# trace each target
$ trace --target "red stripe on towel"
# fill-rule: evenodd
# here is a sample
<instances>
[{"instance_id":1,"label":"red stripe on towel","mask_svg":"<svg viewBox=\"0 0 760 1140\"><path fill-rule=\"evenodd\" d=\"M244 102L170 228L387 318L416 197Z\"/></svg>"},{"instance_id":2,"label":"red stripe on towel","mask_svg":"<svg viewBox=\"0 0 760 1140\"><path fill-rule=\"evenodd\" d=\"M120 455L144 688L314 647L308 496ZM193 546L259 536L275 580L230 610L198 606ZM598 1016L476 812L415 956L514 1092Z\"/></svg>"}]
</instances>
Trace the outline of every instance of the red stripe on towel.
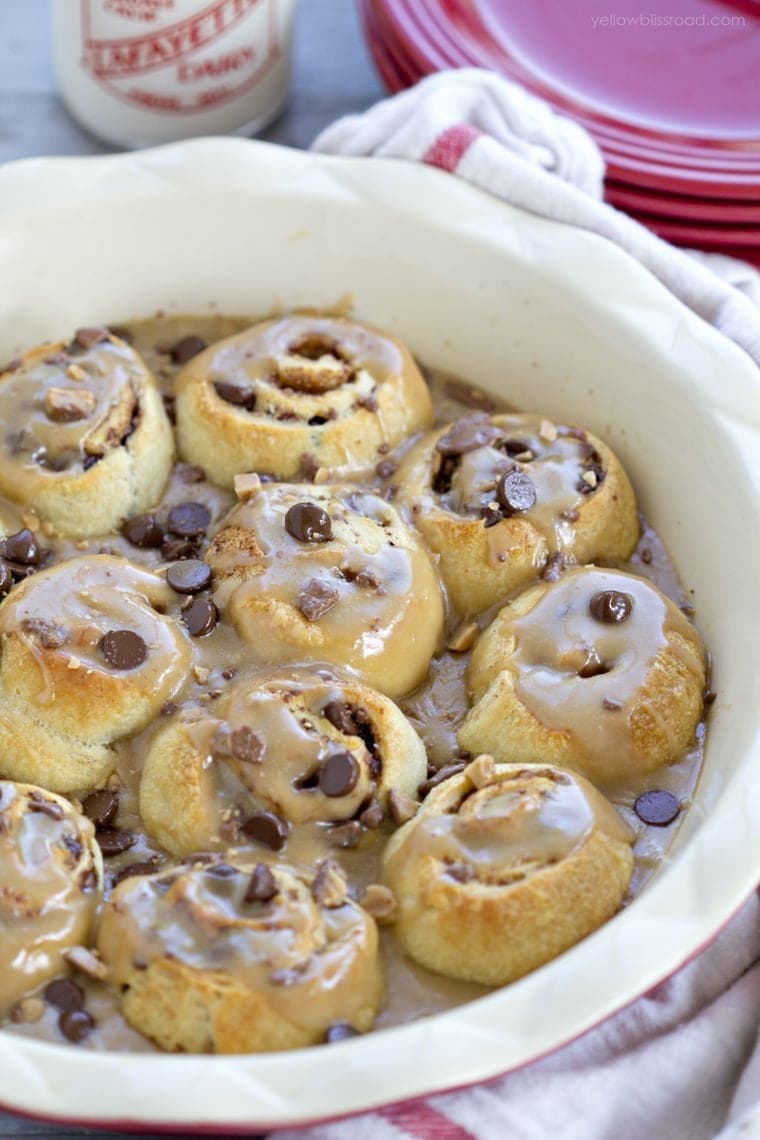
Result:
<instances>
[{"instance_id":1,"label":"red stripe on towel","mask_svg":"<svg viewBox=\"0 0 760 1140\"><path fill-rule=\"evenodd\" d=\"M419 1140L474 1140L473 1135L422 1100L409 1104L394 1105L379 1110L379 1114L404 1133Z\"/></svg>"},{"instance_id":2,"label":"red stripe on towel","mask_svg":"<svg viewBox=\"0 0 760 1140\"><path fill-rule=\"evenodd\" d=\"M475 140L481 136L482 132L469 124L463 123L446 128L435 140L423 157L423 161L427 164L435 166L450 172L454 171L466 152Z\"/></svg>"}]
</instances>

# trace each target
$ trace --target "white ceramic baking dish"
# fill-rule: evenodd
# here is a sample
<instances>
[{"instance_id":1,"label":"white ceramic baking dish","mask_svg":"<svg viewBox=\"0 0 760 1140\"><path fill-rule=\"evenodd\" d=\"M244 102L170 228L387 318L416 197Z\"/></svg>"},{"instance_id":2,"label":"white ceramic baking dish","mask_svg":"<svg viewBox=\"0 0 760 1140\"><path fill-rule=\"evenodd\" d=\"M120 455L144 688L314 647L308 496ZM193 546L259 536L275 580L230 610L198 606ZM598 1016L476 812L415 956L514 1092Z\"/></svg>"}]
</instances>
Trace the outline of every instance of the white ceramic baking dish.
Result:
<instances>
[{"instance_id":1,"label":"white ceramic baking dish","mask_svg":"<svg viewBox=\"0 0 760 1140\"><path fill-rule=\"evenodd\" d=\"M252 312L292 306L330 304L349 293L360 315L403 336L423 361L455 371L529 409L586 424L610 441L628 467L645 511L667 542L694 595L700 627L713 654L716 689L704 773L666 865L632 906L574 949L522 981L452 1012L327 1048L270 1056L210 1057L103 1054L0 1034L0 1102L11 1108L62 1119L114 1125L247 1130L319 1119L473 1082L514 1068L566 1042L646 991L709 941L760 879L760 676L757 643L760 621L758 514L760 503L760 377L748 357L685 309L629 257L605 241L507 207L446 174L396 161L327 159L246 141L202 140L134 155L90 159L29 161L0 169L0 355L70 332L75 326L150 314L153 310Z\"/></svg>"}]
</instances>

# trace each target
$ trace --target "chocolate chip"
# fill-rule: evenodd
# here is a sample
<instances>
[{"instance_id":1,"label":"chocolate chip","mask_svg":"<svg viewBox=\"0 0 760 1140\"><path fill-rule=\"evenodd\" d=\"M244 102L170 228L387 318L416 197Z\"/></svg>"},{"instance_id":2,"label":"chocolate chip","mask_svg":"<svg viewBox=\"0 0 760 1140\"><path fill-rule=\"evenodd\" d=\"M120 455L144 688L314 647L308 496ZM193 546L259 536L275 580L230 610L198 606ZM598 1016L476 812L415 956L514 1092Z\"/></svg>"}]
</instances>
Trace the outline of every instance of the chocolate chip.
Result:
<instances>
[{"instance_id":1,"label":"chocolate chip","mask_svg":"<svg viewBox=\"0 0 760 1140\"><path fill-rule=\"evenodd\" d=\"M73 340L75 344L83 349L87 350L108 339L109 331L106 327L82 327L75 331Z\"/></svg>"},{"instance_id":2,"label":"chocolate chip","mask_svg":"<svg viewBox=\"0 0 760 1140\"><path fill-rule=\"evenodd\" d=\"M286 843L290 829L289 823L274 813L266 811L259 811L254 813L243 822L241 829L244 835L249 839L272 850L279 851Z\"/></svg>"},{"instance_id":3,"label":"chocolate chip","mask_svg":"<svg viewBox=\"0 0 760 1140\"><path fill-rule=\"evenodd\" d=\"M532 446L528 441L524 440L511 438L505 441L503 445L505 452L509 457L513 457L524 454L531 451Z\"/></svg>"},{"instance_id":4,"label":"chocolate chip","mask_svg":"<svg viewBox=\"0 0 760 1140\"><path fill-rule=\"evenodd\" d=\"M144 548L148 549L160 547L164 540L164 531L154 514L145 514L126 520L122 526L121 533L131 544L139 548Z\"/></svg>"},{"instance_id":5,"label":"chocolate chip","mask_svg":"<svg viewBox=\"0 0 760 1140\"><path fill-rule=\"evenodd\" d=\"M62 806L56 801L49 798L41 791L36 789L29 793L29 812L43 814L52 819L58 821L63 819L64 813Z\"/></svg>"},{"instance_id":6,"label":"chocolate chip","mask_svg":"<svg viewBox=\"0 0 760 1140\"><path fill-rule=\"evenodd\" d=\"M141 636L130 630L121 629L107 632L101 639L99 647L107 663L116 670L125 671L134 669L143 664L147 657L148 652L146 643Z\"/></svg>"},{"instance_id":7,"label":"chocolate chip","mask_svg":"<svg viewBox=\"0 0 760 1140\"><path fill-rule=\"evenodd\" d=\"M715 701L717 697L717 693L711 689L707 689L704 694L703 699L704 705L708 706L712 705Z\"/></svg>"},{"instance_id":8,"label":"chocolate chip","mask_svg":"<svg viewBox=\"0 0 760 1140\"><path fill-rule=\"evenodd\" d=\"M238 875L238 869L229 863L222 861L209 866L206 873L215 877L222 878L230 878Z\"/></svg>"},{"instance_id":9,"label":"chocolate chip","mask_svg":"<svg viewBox=\"0 0 760 1140\"><path fill-rule=\"evenodd\" d=\"M261 863L254 868L244 896L244 902L248 904L256 902L265 903L270 901L277 895L277 885L270 869L265 864Z\"/></svg>"},{"instance_id":10,"label":"chocolate chip","mask_svg":"<svg viewBox=\"0 0 760 1140\"><path fill-rule=\"evenodd\" d=\"M298 609L309 622L319 621L339 600L339 592L333 585L321 579L315 578L309 581L299 597Z\"/></svg>"},{"instance_id":11,"label":"chocolate chip","mask_svg":"<svg viewBox=\"0 0 760 1140\"><path fill-rule=\"evenodd\" d=\"M167 581L174 591L181 594L195 594L207 589L211 584L212 575L210 567L203 561L195 559L188 559L176 563L170 566L167 571Z\"/></svg>"},{"instance_id":12,"label":"chocolate chip","mask_svg":"<svg viewBox=\"0 0 760 1140\"><path fill-rule=\"evenodd\" d=\"M497 497L505 516L528 511L536 504L536 489L531 479L521 469L514 469L502 475L497 486Z\"/></svg>"},{"instance_id":13,"label":"chocolate chip","mask_svg":"<svg viewBox=\"0 0 760 1140\"><path fill-rule=\"evenodd\" d=\"M84 814L91 820L98 829L104 828L112 822L117 812L119 800L118 792L113 789L105 789L91 793L86 797L83 803Z\"/></svg>"},{"instance_id":14,"label":"chocolate chip","mask_svg":"<svg viewBox=\"0 0 760 1140\"><path fill-rule=\"evenodd\" d=\"M559 552L555 552L548 557L541 575L543 580L549 582L555 582L561 577L564 567L564 558L563 554Z\"/></svg>"},{"instance_id":15,"label":"chocolate chip","mask_svg":"<svg viewBox=\"0 0 760 1140\"><path fill-rule=\"evenodd\" d=\"M358 735L358 726L351 708L346 702L338 700L332 700L322 710L322 716L339 731L348 735Z\"/></svg>"},{"instance_id":16,"label":"chocolate chip","mask_svg":"<svg viewBox=\"0 0 760 1140\"><path fill-rule=\"evenodd\" d=\"M112 827L105 827L98 830L96 838L102 853L106 857L113 857L122 853L132 847L136 841L136 836L128 832Z\"/></svg>"},{"instance_id":17,"label":"chocolate chip","mask_svg":"<svg viewBox=\"0 0 760 1140\"><path fill-rule=\"evenodd\" d=\"M0 543L0 549L4 558L23 565L38 565L42 560L45 553L31 530L25 528L9 536Z\"/></svg>"},{"instance_id":18,"label":"chocolate chip","mask_svg":"<svg viewBox=\"0 0 760 1140\"><path fill-rule=\"evenodd\" d=\"M208 635L215 629L219 619L219 611L211 598L198 596L193 598L191 602L182 612L182 620L186 626L190 635L194 637L200 637Z\"/></svg>"},{"instance_id":19,"label":"chocolate chip","mask_svg":"<svg viewBox=\"0 0 760 1140\"><path fill-rule=\"evenodd\" d=\"M287 532L298 541L304 543L316 543L329 541L333 538L331 518L325 510L313 502L302 502L293 505L287 512L284 521L284 525Z\"/></svg>"},{"instance_id":20,"label":"chocolate chip","mask_svg":"<svg viewBox=\"0 0 760 1140\"><path fill-rule=\"evenodd\" d=\"M641 794L635 802L634 809L637 815L644 823L655 826L667 826L675 820L680 811L680 804L676 796L670 791L658 789L654 789Z\"/></svg>"},{"instance_id":21,"label":"chocolate chip","mask_svg":"<svg viewBox=\"0 0 760 1140\"><path fill-rule=\"evenodd\" d=\"M480 509L480 516L483 520L486 528L490 528L503 520L504 516L498 503L494 501L486 504Z\"/></svg>"},{"instance_id":22,"label":"chocolate chip","mask_svg":"<svg viewBox=\"0 0 760 1140\"><path fill-rule=\"evenodd\" d=\"M0 560L0 599L9 593L14 583L13 575L11 569L4 561Z\"/></svg>"},{"instance_id":23,"label":"chocolate chip","mask_svg":"<svg viewBox=\"0 0 760 1140\"><path fill-rule=\"evenodd\" d=\"M335 1044L361 1035L362 1034L347 1022L335 1022L330 1025L326 1031L324 1041L328 1044Z\"/></svg>"},{"instance_id":24,"label":"chocolate chip","mask_svg":"<svg viewBox=\"0 0 760 1140\"><path fill-rule=\"evenodd\" d=\"M216 393L222 400L234 406L243 408L247 411L254 411L256 403L256 394L253 389L239 385L225 382L219 382L214 385Z\"/></svg>"},{"instance_id":25,"label":"chocolate chip","mask_svg":"<svg viewBox=\"0 0 760 1140\"><path fill-rule=\"evenodd\" d=\"M648 565L652 563L653 557L652 551L648 548L642 548L640 553L640 557L643 563Z\"/></svg>"},{"instance_id":26,"label":"chocolate chip","mask_svg":"<svg viewBox=\"0 0 760 1140\"><path fill-rule=\"evenodd\" d=\"M169 354L173 362L177 364L184 364L204 350L207 346L206 341L196 335L191 334L182 338L169 348Z\"/></svg>"},{"instance_id":27,"label":"chocolate chip","mask_svg":"<svg viewBox=\"0 0 760 1140\"><path fill-rule=\"evenodd\" d=\"M111 884L113 889L123 881L129 878L139 876L146 876L156 872L159 860L156 856L154 859L132 863L120 869L111 876Z\"/></svg>"},{"instance_id":28,"label":"chocolate chip","mask_svg":"<svg viewBox=\"0 0 760 1140\"><path fill-rule=\"evenodd\" d=\"M418 793L422 799L430 793L429 792L450 777L463 771L466 765L465 761L458 761L446 765L438 769L422 783L418 786Z\"/></svg>"},{"instance_id":29,"label":"chocolate chip","mask_svg":"<svg viewBox=\"0 0 760 1140\"><path fill-rule=\"evenodd\" d=\"M594 594L589 603L589 611L593 618L601 623L612 624L618 624L627 620L632 613L634 601L631 595L615 590L607 590Z\"/></svg>"},{"instance_id":30,"label":"chocolate chip","mask_svg":"<svg viewBox=\"0 0 760 1140\"><path fill-rule=\"evenodd\" d=\"M497 441L502 435L501 429L492 423L490 417L485 413L477 413L457 421L444 435L439 438L436 444L436 451L445 456L458 456L491 444Z\"/></svg>"},{"instance_id":31,"label":"chocolate chip","mask_svg":"<svg viewBox=\"0 0 760 1140\"><path fill-rule=\"evenodd\" d=\"M62 978L49 983L44 991L44 998L46 1002L61 1011L72 1011L83 1008L85 997L84 992L78 984L69 978Z\"/></svg>"},{"instance_id":32,"label":"chocolate chip","mask_svg":"<svg viewBox=\"0 0 760 1140\"><path fill-rule=\"evenodd\" d=\"M167 525L170 532L175 535L184 538L194 538L205 534L211 520L211 513L205 504L194 501L179 503L168 512Z\"/></svg>"},{"instance_id":33,"label":"chocolate chip","mask_svg":"<svg viewBox=\"0 0 760 1140\"><path fill-rule=\"evenodd\" d=\"M609 668L603 661L595 649L592 648L587 650L587 656L585 661L578 670L578 676L583 679L604 675L609 672Z\"/></svg>"},{"instance_id":34,"label":"chocolate chip","mask_svg":"<svg viewBox=\"0 0 760 1140\"><path fill-rule=\"evenodd\" d=\"M360 767L352 753L342 750L331 755L324 761L320 770L318 783L320 791L326 796L333 798L341 797L350 793L355 787L358 781L360 773Z\"/></svg>"},{"instance_id":35,"label":"chocolate chip","mask_svg":"<svg viewBox=\"0 0 760 1140\"><path fill-rule=\"evenodd\" d=\"M61 1033L71 1042L76 1044L90 1033L96 1024L94 1019L85 1009L77 1009L61 1012L58 1023Z\"/></svg>"}]
</instances>

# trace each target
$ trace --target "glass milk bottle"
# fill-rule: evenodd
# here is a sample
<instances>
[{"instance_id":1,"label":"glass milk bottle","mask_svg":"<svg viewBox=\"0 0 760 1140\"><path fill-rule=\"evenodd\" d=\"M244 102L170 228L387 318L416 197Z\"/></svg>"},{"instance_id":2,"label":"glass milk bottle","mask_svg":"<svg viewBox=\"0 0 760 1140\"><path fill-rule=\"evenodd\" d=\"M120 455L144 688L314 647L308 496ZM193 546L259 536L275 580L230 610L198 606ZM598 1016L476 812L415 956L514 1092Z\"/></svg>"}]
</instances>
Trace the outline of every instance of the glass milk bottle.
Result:
<instances>
[{"instance_id":1,"label":"glass milk bottle","mask_svg":"<svg viewBox=\"0 0 760 1140\"><path fill-rule=\"evenodd\" d=\"M87 130L114 145L130 147L147 146L199 135L254 132L264 127L281 110L289 89L292 36L295 0L53 0L54 59L60 91L69 110Z\"/></svg>"}]
</instances>

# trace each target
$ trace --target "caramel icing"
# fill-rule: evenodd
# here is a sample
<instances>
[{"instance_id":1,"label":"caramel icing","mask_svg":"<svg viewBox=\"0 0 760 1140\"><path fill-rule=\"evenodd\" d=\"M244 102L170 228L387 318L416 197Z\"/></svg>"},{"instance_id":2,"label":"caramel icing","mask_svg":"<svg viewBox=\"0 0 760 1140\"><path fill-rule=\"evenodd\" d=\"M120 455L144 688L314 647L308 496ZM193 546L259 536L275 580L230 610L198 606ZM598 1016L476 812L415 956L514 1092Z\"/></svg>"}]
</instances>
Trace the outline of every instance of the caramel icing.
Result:
<instances>
[{"instance_id":1,"label":"caramel icing","mask_svg":"<svg viewBox=\"0 0 760 1140\"><path fill-rule=\"evenodd\" d=\"M431 802L424 806L387 862L404 864L415 859L432 858L445 875L450 868L453 879L466 867L465 882L472 878L490 885L508 885L565 858L582 845L595 827L619 842L632 842L633 832L600 793L584 778L554 769L536 767L508 768L501 766L492 783L481 789L471 789L465 777L454 777Z\"/></svg>"},{"instance_id":2,"label":"caramel icing","mask_svg":"<svg viewBox=\"0 0 760 1140\"><path fill-rule=\"evenodd\" d=\"M438 506L449 512L466 517L481 518L491 504L498 508L497 487L500 477L511 471L520 471L528 477L535 490L535 504L519 515L530 521L546 542L549 551L572 552L573 522L588 497L605 479L601 458L583 432L565 425L556 425L538 416L501 414L489 418L499 432L491 442L456 456L443 458L433 450L429 486L422 494L422 510ZM508 548L502 528L497 525L490 528L491 561L496 565ZM442 477L444 485L436 490Z\"/></svg>"},{"instance_id":3,"label":"caramel icing","mask_svg":"<svg viewBox=\"0 0 760 1140\"><path fill-rule=\"evenodd\" d=\"M566 573L560 581L541 591L530 611L505 623L505 633L514 640L514 651L504 658L503 666L513 675L516 694L533 716L548 728L570 731L590 755L612 755L634 766L637 760L628 723L632 702L645 700L644 681L658 653L668 644L671 632L681 635L672 646L688 671L701 678L705 662L697 636L684 614L646 581L614 570L580 568ZM601 622L592 617L588 606L593 595L608 590L622 591L634 601L630 617L619 623Z\"/></svg>"},{"instance_id":4,"label":"caramel icing","mask_svg":"<svg viewBox=\"0 0 760 1140\"><path fill-rule=\"evenodd\" d=\"M278 891L270 902L244 902L252 865L224 864L225 875L218 875L211 867L200 866L129 881L117 889L104 915L97 944L116 984L128 984L135 970L144 970L156 959L171 958L201 971L222 972L250 990L266 994L269 1004L293 1022L318 1032L340 1016L350 1018L352 1009L378 1002L383 985L377 958L377 934L373 920L348 898L339 906L320 906L307 885L289 869L276 864L271 867Z\"/></svg>"},{"instance_id":5,"label":"caramel icing","mask_svg":"<svg viewBox=\"0 0 760 1140\"><path fill-rule=\"evenodd\" d=\"M71 559L33 576L17 586L0 608L0 634L5 641L17 640L27 651L40 679L34 701L54 716L64 694L59 691L65 678L67 689L75 672L79 688L95 675L115 676L100 647L103 635L114 630L129 630L138 635L146 646L145 660L139 666L117 674L134 700L143 699L158 708L182 685L190 666L190 649L178 623L163 615L178 600L164 580L147 570L106 554Z\"/></svg>"},{"instance_id":6,"label":"caramel icing","mask_svg":"<svg viewBox=\"0 0 760 1140\"><path fill-rule=\"evenodd\" d=\"M324 415L327 406L335 417L350 411L358 401L370 398L377 385L404 371L404 357L400 347L394 340L353 322L334 318L300 317L295 316L263 323L246 335L222 346L211 355L208 368L209 382L231 384L251 392L256 409L248 414L257 417L296 417L306 421ZM351 456L347 451L344 462L351 464Z\"/></svg>"},{"instance_id":7,"label":"caramel icing","mask_svg":"<svg viewBox=\"0 0 760 1140\"><path fill-rule=\"evenodd\" d=\"M0 780L0 1015L8 1014L17 1001L40 984L65 971L64 950L88 942L102 886L102 865L91 822L79 815L65 799L29 786Z\"/></svg>"},{"instance_id":8,"label":"caramel icing","mask_svg":"<svg viewBox=\"0 0 760 1140\"><path fill-rule=\"evenodd\" d=\"M392 696L407 692L423 679L442 635L444 615L441 591L430 560L420 541L402 522L392 506L376 494L349 488L265 483L257 495L234 508L219 531L206 557L214 572L217 605L228 613L255 660L273 664L293 661L295 655L306 661L327 661L351 669ZM283 522L290 506L308 501L322 506L332 521L332 540L322 542L300 542L288 533ZM334 594L334 604L316 621L308 621L298 606L307 584L316 579Z\"/></svg>"},{"instance_id":9,"label":"caramel icing","mask_svg":"<svg viewBox=\"0 0 760 1140\"><path fill-rule=\"evenodd\" d=\"M80 471L118 445L129 432L139 408L139 393L147 375L144 365L131 348L118 338L110 337L85 350L71 352L62 343L45 345L26 355L20 366L0 376L0 422L4 425L5 437L0 452L0 483L15 497L22 499L31 494L41 471L53 479L62 472Z\"/></svg>"}]
</instances>

